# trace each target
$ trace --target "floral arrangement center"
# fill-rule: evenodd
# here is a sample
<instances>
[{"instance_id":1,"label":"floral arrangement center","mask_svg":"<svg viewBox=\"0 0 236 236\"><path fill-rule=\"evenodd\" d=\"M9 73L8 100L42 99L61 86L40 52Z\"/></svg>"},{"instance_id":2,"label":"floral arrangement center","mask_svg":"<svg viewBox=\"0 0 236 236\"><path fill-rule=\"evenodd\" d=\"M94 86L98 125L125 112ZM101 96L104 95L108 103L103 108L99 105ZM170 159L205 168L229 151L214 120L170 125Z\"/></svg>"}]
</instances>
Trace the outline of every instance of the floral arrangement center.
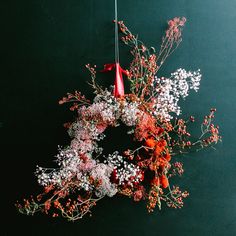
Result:
<instances>
[{"instance_id":1,"label":"floral arrangement center","mask_svg":"<svg viewBox=\"0 0 236 236\"><path fill-rule=\"evenodd\" d=\"M115 69L115 84L111 89L103 88L96 83L96 66L86 65L91 74L91 84L95 95L93 101L89 101L79 92L69 93L59 101L59 104L72 103L70 110L76 112L76 120L65 125L72 140L68 146L59 148L56 160L59 168L51 168L37 167L36 174L39 183L43 189L42 193L16 204L19 211L30 216L39 211L55 217L60 216L72 221L80 219L87 214L91 214L91 210L103 197L112 197L118 194L132 198L135 202L146 201L148 211L152 212L156 208L160 209L164 201L168 207L181 208L184 200L189 194L186 190L182 190L177 186L170 184L173 177L182 175L184 171L182 163L176 159L176 155L200 150L206 147L213 147L221 138L217 126L213 124L215 109L211 109L209 115L205 116L201 124L199 137L195 139L191 134L187 125L195 121L193 115L186 119L180 118L181 112L179 101L186 98L190 92L198 92L202 75L199 70L193 71L187 71L181 68L172 73L167 77L159 76L158 72L165 61L179 45L182 40L182 30L187 20L183 17L177 17L168 21L168 27L162 39L159 51L148 47L134 35L130 31L122 21L114 21L115 25L119 28L122 34L121 40L131 48L132 60L128 69L124 70L117 59L114 64L106 64L103 71L110 73ZM128 133L138 146L133 149L120 150L104 155L103 149L100 144L105 138L105 130L119 126L122 124L128 127ZM129 93L124 93L123 75L129 81L130 85Z\"/></svg>"}]
</instances>

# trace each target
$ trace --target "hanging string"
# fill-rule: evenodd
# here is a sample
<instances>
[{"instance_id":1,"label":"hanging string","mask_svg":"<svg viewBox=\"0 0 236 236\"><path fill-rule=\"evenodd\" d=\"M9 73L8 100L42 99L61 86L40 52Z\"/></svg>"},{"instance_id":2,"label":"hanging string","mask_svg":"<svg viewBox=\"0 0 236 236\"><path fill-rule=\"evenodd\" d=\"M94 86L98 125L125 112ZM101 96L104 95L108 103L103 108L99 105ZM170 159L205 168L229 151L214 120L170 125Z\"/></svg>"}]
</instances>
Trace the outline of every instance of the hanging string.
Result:
<instances>
[{"instance_id":1,"label":"hanging string","mask_svg":"<svg viewBox=\"0 0 236 236\"><path fill-rule=\"evenodd\" d=\"M127 76L128 76L128 72L122 69L119 63L119 46L118 29L118 25L117 6L117 0L114 1L115 5L115 45L115 63L109 64L105 64L104 67L103 72L109 71L113 71L111 70L115 69L115 78L113 94L116 97L122 97L125 95L124 90L124 84L122 75L124 74Z\"/></svg>"},{"instance_id":2,"label":"hanging string","mask_svg":"<svg viewBox=\"0 0 236 236\"><path fill-rule=\"evenodd\" d=\"M119 45L118 30L118 20L117 11L118 13L117 6L117 0L115 0L115 62L118 63L119 63Z\"/></svg>"}]
</instances>

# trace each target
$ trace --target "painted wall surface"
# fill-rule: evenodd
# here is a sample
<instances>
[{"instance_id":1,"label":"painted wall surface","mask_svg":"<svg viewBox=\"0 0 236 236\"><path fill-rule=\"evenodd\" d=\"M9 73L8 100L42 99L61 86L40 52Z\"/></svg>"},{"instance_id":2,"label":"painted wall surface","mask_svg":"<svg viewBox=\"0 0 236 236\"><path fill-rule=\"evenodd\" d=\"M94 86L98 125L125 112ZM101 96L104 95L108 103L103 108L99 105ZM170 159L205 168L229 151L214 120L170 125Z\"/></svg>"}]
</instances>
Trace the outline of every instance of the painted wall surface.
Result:
<instances>
[{"instance_id":1,"label":"painted wall surface","mask_svg":"<svg viewBox=\"0 0 236 236\"><path fill-rule=\"evenodd\" d=\"M138 204L127 198L119 197L105 199L94 209L92 218L86 217L79 222L73 223L52 219L44 215L29 217L18 214L14 207L14 202L40 190L36 182L34 175L36 165L47 166L55 166L54 156L57 152L57 145L65 145L70 141L62 124L74 118L66 107L58 106L58 100L66 93L78 89L89 97L93 96L92 91L88 84L89 75L84 66L86 63L97 64L98 68L102 68L103 64L113 62L114 54L114 26L112 22L114 15L113 1L103 0L20 0L3 1L0 4L1 31L0 42L0 98L1 172L2 176L0 188L3 221L0 235L6 236L11 235L92 235L96 236L117 235L153 236L164 235L201 236L236 236L236 140L235 135L236 95L236 1L232 0L133 0L119 1L119 16L147 45L158 47L168 19L177 16L184 16L188 19L183 34L183 41L179 48L166 62L158 75L167 76L178 68L192 70L201 69L203 76L200 91L196 94L192 93L182 104L184 115L194 115L199 122L212 106L217 108L216 123L220 124L220 128L223 138L223 143L218 145L216 150L207 150L184 157L185 175L176 182L184 189L188 189L190 193L183 209L176 210L163 207L162 211L157 211L152 214L147 213L144 203ZM121 63L125 68L129 63L130 57L128 48L120 43ZM113 83L113 76L100 74L97 82L107 87ZM116 137L110 135L110 148L121 137L119 131Z\"/></svg>"}]
</instances>

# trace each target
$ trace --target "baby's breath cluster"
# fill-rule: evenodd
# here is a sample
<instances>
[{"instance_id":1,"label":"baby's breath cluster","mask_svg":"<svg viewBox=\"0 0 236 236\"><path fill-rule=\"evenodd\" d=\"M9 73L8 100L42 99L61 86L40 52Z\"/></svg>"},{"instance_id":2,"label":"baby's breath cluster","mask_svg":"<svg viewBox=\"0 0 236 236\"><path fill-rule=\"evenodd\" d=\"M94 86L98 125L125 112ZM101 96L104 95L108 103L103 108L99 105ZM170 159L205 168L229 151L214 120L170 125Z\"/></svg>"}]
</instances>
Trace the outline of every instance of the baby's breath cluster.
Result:
<instances>
[{"instance_id":1,"label":"baby's breath cluster","mask_svg":"<svg viewBox=\"0 0 236 236\"><path fill-rule=\"evenodd\" d=\"M189 94L189 90L193 90L197 92L199 88L200 84L201 78L200 70L192 72L191 71L187 71L183 69L178 69L176 72L172 73L170 78L163 77L159 78L155 77L154 84L155 82L155 93L153 97L154 103L154 114L162 119L169 120L173 118L173 114L180 115L181 109L178 103L179 103L180 98L186 98Z\"/></svg>"},{"instance_id":2,"label":"baby's breath cluster","mask_svg":"<svg viewBox=\"0 0 236 236\"><path fill-rule=\"evenodd\" d=\"M129 162L125 161L123 156L119 155L119 153L117 152L112 153L114 154L109 154L107 158L106 159L105 163L109 163L107 164L110 165L114 166L114 176L116 181L119 186L122 186L127 185L132 187L136 184L143 180L143 176L140 168L132 163L127 163Z\"/></svg>"}]
</instances>

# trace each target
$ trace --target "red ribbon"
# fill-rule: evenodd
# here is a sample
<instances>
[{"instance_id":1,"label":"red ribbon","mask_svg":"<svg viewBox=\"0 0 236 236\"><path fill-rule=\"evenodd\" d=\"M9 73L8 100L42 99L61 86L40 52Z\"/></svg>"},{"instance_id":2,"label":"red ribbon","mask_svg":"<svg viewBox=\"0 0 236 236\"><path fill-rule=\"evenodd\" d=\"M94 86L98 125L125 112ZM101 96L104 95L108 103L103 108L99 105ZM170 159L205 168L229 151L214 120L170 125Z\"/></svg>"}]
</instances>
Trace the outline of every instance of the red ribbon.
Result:
<instances>
[{"instance_id":1,"label":"red ribbon","mask_svg":"<svg viewBox=\"0 0 236 236\"><path fill-rule=\"evenodd\" d=\"M128 75L128 72L121 68L120 64L117 62L118 63L109 64L105 64L104 66L104 70L103 68L102 72L112 71L115 67L116 74L115 75L115 80L113 94L116 97L123 97L124 95L124 84L122 74Z\"/></svg>"}]
</instances>

